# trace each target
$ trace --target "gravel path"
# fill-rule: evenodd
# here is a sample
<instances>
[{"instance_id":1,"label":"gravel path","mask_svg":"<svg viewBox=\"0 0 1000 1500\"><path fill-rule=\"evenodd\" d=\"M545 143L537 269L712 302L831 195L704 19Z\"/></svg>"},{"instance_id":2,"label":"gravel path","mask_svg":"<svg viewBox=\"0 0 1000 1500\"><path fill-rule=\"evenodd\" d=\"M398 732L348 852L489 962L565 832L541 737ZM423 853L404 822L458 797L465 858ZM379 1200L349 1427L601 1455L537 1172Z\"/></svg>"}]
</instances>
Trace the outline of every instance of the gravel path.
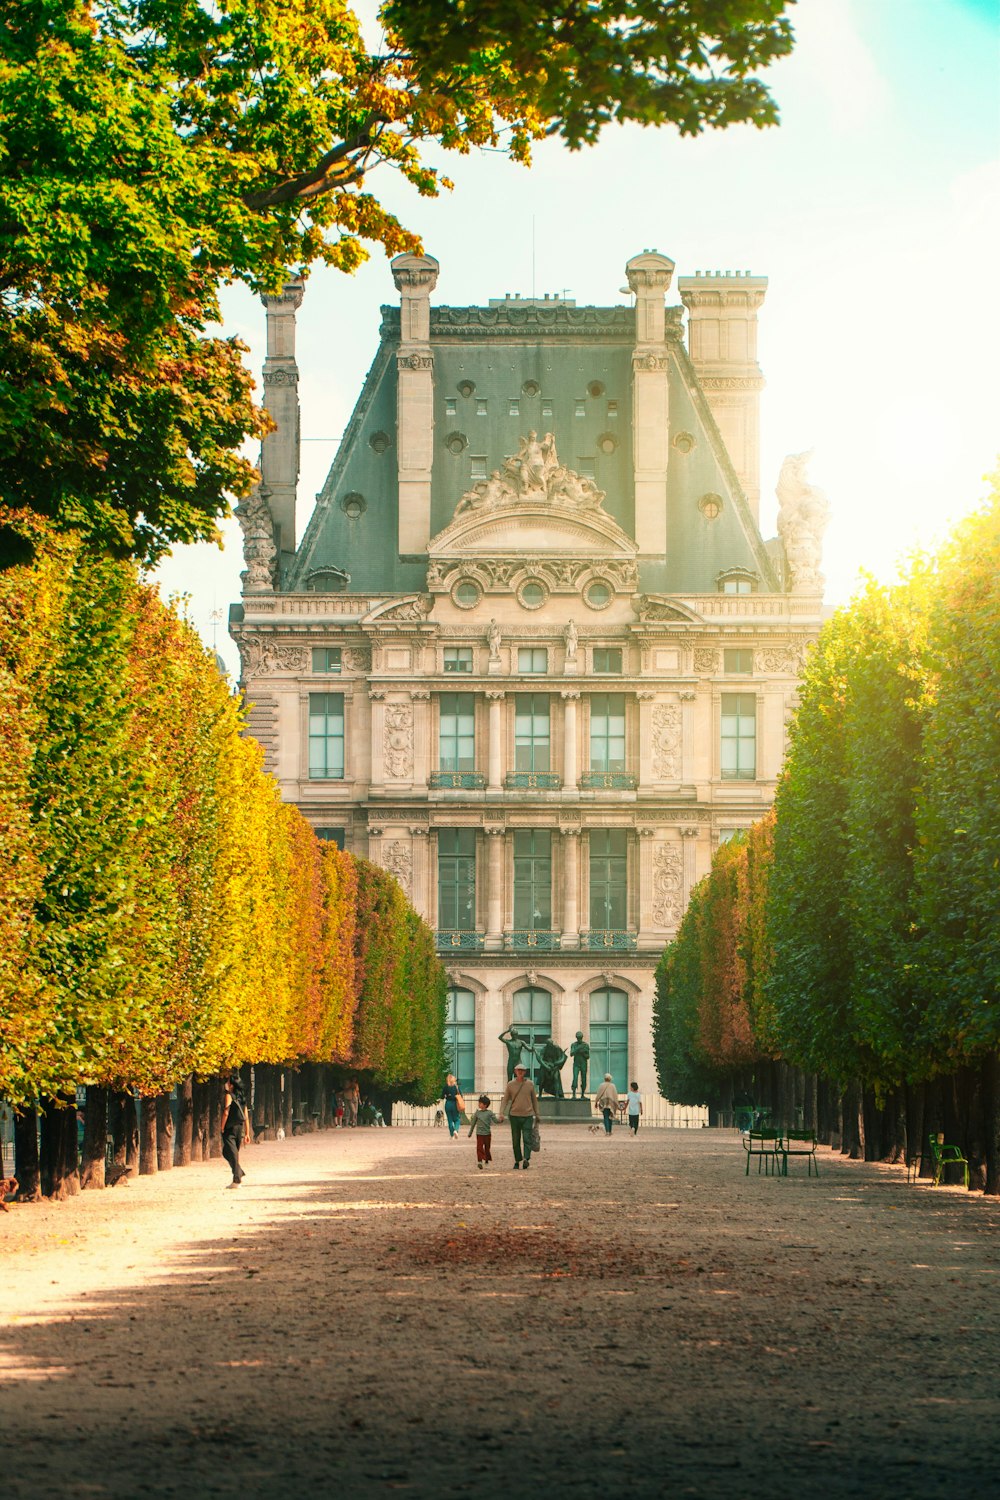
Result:
<instances>
[{"instance_id":1,"label":"gravel path","mask_svg":"<svg viewBox=\"0 0 1000 1500\"><path fill-rule=\"evenodd\" d=\"M529 1173L513 1173L506 1129L494 1136L496 1164L477 1173L473 1142L430 1129L348 1130L270 1144L247 1152L245 1186L229 1192L222 1162L197 1165L63 1203L19 1207L1 1216L0 1471L7 1500L59 1497L377 1495L400 1492L419 1497L558 1495L641 1497L987 1497L999 1492L1000 1203L958 1190L906 1185L900 1169L850 1163L821 1149L818 1182L797 1162L786 1180L744 1175L740 1140L733 1132L659 1130L605 1140L581 1127L550 1128Z\"/></svg>"}]
</instances>

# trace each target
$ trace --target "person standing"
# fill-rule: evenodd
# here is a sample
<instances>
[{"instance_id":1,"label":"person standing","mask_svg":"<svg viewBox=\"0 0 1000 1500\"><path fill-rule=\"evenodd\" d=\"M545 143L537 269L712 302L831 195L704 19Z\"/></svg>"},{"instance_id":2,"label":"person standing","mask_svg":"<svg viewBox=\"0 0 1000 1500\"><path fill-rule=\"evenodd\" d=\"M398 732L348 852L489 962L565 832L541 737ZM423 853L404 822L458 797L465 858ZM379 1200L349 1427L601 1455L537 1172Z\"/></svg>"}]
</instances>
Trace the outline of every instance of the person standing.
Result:
<instances>
[{"instance_id":1,"label":"person standing","mask_svg":"<svg viewBox=\"0 0 1000 1500\"><path fill-rule=\"evenodd\" d=\"M535 1123L540 1118L537 1093L523 1062L518 1062L515 1066L513 1079L507 1083L501 1103L498 1123L502 1123L505 1117L509 1117L514 1158L514 1168L528 1170L532 1146L532 1135Z\"/></svg>"},{"instance_id":2,"label":"person standing","mask_svg":"<svg viewBox=\"0 0 1000 1500\"><path fill-rule=\"evenodd\" d=\"M594 1098L595 1107L602 1111L605 1131L606 1136L612 1136L613 1118L618 1109L618 1094L610 1073L606 1073L602 1084Z\"/></svg>"},{"instance_id":3,"label":"person standing","mask_svg":"<svg viewBox=\"0 0 1000 1500\"><path fill-rule=\"evenodd\" d=\"M626 1096L627 1113L628 1123L633 1135L637 1136L640 1120L643 1110L641 1095L637 1083L633 1081Z\"/></svg>"},{"instance_id":4,"label":"person standing","mask_svg":"<svg viewBox=\"0 0 1000 1500\"><path fill-rule=\"evenodd\" d=\"M234 1188L240 1185L245 1174L241 1166L239 1157L241 1145L249 1141L250 1137L249 1113L241 1083L237 1075L233 1074L225 1081L225 1098L221 1124L222 1152L232 1171L232 1182L227 1186Z\"/></svg>"},{"instance_id":5,"label":"person standing","mask_svg":"<svg viewBox=\"0 0 1000 1500\"><path fill-rule=\"evenodd\" d=\"M483 1171L484 1165L492 1162L491 1147L493 1123L499 1123L498 1117L490 1108L491 1100L489 1095L481 1094L478 1099L479 1106L472 1116L469 1132L470 1137L475 1131L477 1155L477 1168Z\"/></svg>"},{"instance_id":6,"label":"person standing","mask_svg":"<svg viewBox=\"0 0 1000 1500\"><path fill-rule=\"evenodd\" d=\"M457 1140L461 1113L464 1106L464 1099L459 1089L455 1075L449 1072L446 1077L445 1087L443 1093L444 1106L450 1140Z\"/></svg>"}]
</instances>

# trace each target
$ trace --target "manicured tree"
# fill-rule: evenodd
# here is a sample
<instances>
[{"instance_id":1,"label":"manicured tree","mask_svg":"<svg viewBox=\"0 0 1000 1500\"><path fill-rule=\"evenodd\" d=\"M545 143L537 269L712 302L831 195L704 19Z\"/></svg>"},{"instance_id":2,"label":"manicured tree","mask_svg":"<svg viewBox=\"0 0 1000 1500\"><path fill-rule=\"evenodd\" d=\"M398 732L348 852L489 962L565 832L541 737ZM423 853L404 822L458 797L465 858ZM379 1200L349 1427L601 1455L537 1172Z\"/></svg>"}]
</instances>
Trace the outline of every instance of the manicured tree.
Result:
<instances>
[{"instance_id":1,"label":"manicured tree","mask_svg":"<svg viewBox=\"0 0 1000 1500\"><path fill-rule=\"evenodd\" d=\"M349 854L343 853L331 841L321 844L322 912L322 934L317 979L319 987L321 1024L313 1056L330 1062L347 1063L352 1053L358 993L356 962L358 903L358 864Z\"/></svg>"},{"instance_id":2,"label":"manicured tree","mask_svg":"<svg viewBox=\"0 0 1000 1500\"><path fill-rule=\"evenodd\" d=\"M656 971L656 988L653 1009L653 1048L659 1089L664 1096L680 1104L716 1106L720 1095L720 1079L709 1063L701 1044L703 978L701 930L710 877L706 877L694 887L676 938L666 948Z\"/></svg>"},{"instance_id":3,"label":"manicured tree","mask_svg":"<svg viewBox=\"0 0 1000 1500\"><path fill-rule=\"evenodd\" d=\"M1000 483L995 478L992 498L981 512L967 521L941 559L940 583L932 612L930 642L937 687L925 730L922 784L917 813L916 879L918 907L925 930L922 947L931 990L923 1021L922 1040L929 1053L943 1062L976 1064L981 1069L986 1110L986 1191L1000 1193L1000 927L998 893L1000 865L1000 717L996 688L1000 677Z\"/></svg>"}]
</instances>

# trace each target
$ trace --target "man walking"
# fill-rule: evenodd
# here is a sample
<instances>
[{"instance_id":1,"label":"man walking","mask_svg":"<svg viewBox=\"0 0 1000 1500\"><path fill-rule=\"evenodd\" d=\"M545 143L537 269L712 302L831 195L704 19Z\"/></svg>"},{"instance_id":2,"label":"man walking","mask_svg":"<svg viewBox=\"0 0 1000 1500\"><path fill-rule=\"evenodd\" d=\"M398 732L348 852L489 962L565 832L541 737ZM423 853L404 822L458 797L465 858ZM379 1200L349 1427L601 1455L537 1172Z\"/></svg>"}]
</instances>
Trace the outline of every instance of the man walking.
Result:
<instances>
[{"instance_id":1,"label":"man walking","mask_svg":"<svg viewBox=\"0 0 1000 1500\"><path fill-rule=\"evenodd\" d=\"M529 1169L534 1124L539 1117L538 1098L534 1085L528 1076L526 1066L520 1061L515 1064L513 1079L507 1084L500 1106L498 1123L502 1123L505 1117L509 1117L514 1158L514 1169Z\"/></svg>"}]
</instances>

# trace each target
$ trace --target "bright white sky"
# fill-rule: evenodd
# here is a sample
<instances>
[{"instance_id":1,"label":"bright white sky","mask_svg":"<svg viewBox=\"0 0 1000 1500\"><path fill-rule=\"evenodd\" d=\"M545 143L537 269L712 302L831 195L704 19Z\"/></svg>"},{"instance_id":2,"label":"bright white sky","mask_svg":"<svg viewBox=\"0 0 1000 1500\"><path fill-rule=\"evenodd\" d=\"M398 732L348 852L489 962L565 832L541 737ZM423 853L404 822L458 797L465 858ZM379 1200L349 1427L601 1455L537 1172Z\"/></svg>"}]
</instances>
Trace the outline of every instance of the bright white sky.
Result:
<instances>
[{"instance_id":1,"label":"bright white sky","mask_svg":"<svg viewBox=\"0 0 1000 1500\"><path fill-rule=\"evenodd\" d=\"M907 551L932 544L983 499L1000 442L1000 0L800 0L792 12L798 40L794 53L766 75L781 107L782 125L763 132L744 127L685 141L669 130L611 129L594 149L574 154L548 141L528 171L495 154L441 158L456 191L424 201L386 169L369 182L442 263L435 301L462 305L510 292L564 292L582 304L620 301L627 258L648 246L670 255L680 276L699 270L749 270L771 280L760 318L759 358L768 385L762 396L762 530L775 531L774 485L784 455L812 447L812 477L828 491L833 515L824 550L829 603L849 599L862 568L888 580ZM322 268L312 273L298 319L303 439L299 513L300 535L376 348L381 305L397 298L385 256L379 249L352 279ZM158 571L163 593L186 592L194 623L234 670L238 660L224 624L229 602L238 598L242 562L238 526L225 525L225 547L181 547ZM249 366L259 373L264 347L264 310L245 290L233 287L224 295L225 329L250 345Z\"/></svg>"}]
</instances>

